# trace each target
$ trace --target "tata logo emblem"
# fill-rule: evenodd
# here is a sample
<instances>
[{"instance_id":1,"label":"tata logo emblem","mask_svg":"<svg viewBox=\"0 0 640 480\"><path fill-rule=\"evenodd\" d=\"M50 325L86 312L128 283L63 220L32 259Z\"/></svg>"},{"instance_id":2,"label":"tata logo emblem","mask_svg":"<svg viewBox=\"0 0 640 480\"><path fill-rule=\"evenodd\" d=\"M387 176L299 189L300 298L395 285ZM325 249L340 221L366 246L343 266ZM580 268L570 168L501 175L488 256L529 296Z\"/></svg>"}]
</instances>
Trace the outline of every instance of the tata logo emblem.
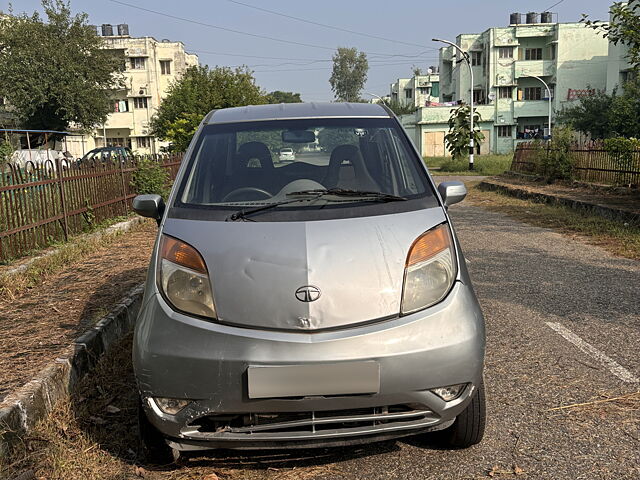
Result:
<instances>
[{"instance_id":1,"label":"tata logo emblem","mask_svg":"<svg viewBox=\"0 0 640 480\"><path fill-rule=\"evenodd\" d=\"M303 302L312 302L316 300L320 297L321 293L320 289L314 286L308 285L310 286L305 286L301 287L296 290L295 295L297 299Z\"/></svg>"}]
</instances>

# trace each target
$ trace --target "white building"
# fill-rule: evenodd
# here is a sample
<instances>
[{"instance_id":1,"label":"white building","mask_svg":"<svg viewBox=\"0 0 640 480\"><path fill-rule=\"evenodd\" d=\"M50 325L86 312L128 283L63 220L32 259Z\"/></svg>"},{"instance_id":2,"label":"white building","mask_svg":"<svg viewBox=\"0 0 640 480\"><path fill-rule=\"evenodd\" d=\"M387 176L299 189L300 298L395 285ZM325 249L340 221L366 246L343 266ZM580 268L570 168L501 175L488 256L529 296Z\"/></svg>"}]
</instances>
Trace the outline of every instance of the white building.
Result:
<instances>
[{"instance_id":1,"label":"white building","mask_svg":"<svg viewBox=\"0 0 640 480\"><path fill-rule=\"evenodd\" d=\"M186 53L183 42L164 40L159 41L152 37L130 37L127 24L115 25L104 24L98 30L105 42L105 48L121 51L125 55L126 68L124 72L126 89L113 92L112 111L104 125L96 129L94 133L83 138L70 136L68 146L71 153L78 156L93 148L105 146L125 146L131 148L137 154L156 153L167 144L150 135L149 128L151 119L166 96L169 85L183 74L187 68L198 65L198 55Z\"/></svg>"},{"instance_id":2,"label":"white building","mask_svg":"<svg viewBox=\"0 0 640 480\"><path fill-rule=\"evenodd\" d=\"M390 100L405 105L412 105L416 107L422 107L426 106L431 102L439 102L439 76L437 72L437 67L431 67L428 74L419 74L415 75L411 78L400 78L390 85Z\"/></svg>"}]
</instances>

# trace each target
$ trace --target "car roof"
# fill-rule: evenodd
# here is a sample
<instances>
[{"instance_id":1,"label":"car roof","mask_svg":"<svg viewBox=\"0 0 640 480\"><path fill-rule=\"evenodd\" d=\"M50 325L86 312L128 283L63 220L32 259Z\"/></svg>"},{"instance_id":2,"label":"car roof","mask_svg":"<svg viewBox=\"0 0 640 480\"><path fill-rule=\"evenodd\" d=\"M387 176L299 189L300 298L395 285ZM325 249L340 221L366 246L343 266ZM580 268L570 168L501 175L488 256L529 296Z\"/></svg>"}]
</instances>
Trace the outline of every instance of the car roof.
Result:
<instances>
[{"instance_id":1,"label":"car roof","mask_svg":"<svg viewBox=\"0 0 640 480\"><path fill-rule=\"evenodd\" d=\"M261 105L253 105L215 110L211 111L205 118L204 123L209 124L230 123L256 121L314 118L388 118L393 115L385 108L378 104L364 103L323 103L312 102L308 103L288 103Z\"/></svg>"}]
</instances>

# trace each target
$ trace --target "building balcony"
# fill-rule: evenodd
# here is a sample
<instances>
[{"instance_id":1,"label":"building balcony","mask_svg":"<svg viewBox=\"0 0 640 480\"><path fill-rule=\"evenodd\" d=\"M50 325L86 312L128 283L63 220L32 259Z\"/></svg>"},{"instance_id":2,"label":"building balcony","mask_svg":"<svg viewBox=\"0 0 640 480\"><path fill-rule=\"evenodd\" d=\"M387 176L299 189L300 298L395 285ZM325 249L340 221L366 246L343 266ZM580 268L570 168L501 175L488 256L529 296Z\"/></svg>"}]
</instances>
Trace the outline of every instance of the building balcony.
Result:
<instances>
[{"instance_id":1,"label":"building balcony","mask_svg":"<svg viewBox=\"0 0 640 480\"><path fill-rule=\"evenodd\" d=\"M528 75L543 76L541 77L555 75L556 69L555 60L517 60L514 65L514 72L515 78L525 77Z\"/></svg>"},{"instance_id":2,"label":"building balcony","mask_svg":"<svg viewBox=\"0 0 640 480\"><path fill-rule=\"evenodd\" d=\"M105 125L106 128L124 128L131 129L134 123L132 112L121 112L117 113L111 113L108 117L107 121Z\"/></svg>"},{"instance_id":3,"label":"building balcony","mask_svg":"<svg viewBox=\"0 0 640 480\"><path fill-rule=\"evenodd\" d=\"M513 114L514 118L525 117L547 117L549 112L549 104L548 100L532 100L528 101L513 101Z\"/></svg>"}]
</instances>

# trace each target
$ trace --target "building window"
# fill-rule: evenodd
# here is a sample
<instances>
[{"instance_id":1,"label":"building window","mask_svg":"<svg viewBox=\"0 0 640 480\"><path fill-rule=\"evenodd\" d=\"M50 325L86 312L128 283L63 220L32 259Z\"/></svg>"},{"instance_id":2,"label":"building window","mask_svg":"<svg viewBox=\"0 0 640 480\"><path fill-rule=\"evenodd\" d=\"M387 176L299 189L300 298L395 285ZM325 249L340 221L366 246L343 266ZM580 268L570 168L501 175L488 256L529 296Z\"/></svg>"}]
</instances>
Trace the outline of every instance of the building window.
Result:
<instances>
[{"instance_id":1,"label":"building window","mask_svg":"<svg viewBox=\"0 0 640 480\"><path fill-rule=\"evenodd\" d=\"M135 97L133 98L134 102L134 108L139 109L144 109L148 108L148 101L147 97Z\"/></svg>"},{"instance_id":2,"label":"building window","mask_svg":"<svg viewBox=\"0 0 640 480\"><path fill-rule=\"evenodd\" d=\"M512 97L512 87L499 87L498 90L498 98L503 99L511 99Z\"/></svg>"},{"instance_id":3,"label":"building window","mask_svg":"<svg viewBox=\"0 0 640 480\"><path fill-rule=\"evenodd\" d=\"M145 58L143 57L131 57L130 60L130 69L135 70L141 70L145 69Z\"/></svg>"},{"instance_id":4,"label":"building window","mask_svg":"<svg viewBox=\"0 0 640 480\"><path fill-rule=\"evenodd\" d=\"M473 91L473 100L475 104L484 104L485 102L485 94L484 90L480 89L477 89Z\"/></svg>"},{"instance_id":5,"label":"building window","mask_svg":"<svg viewBox=\"0 0 640 480\"><path fill-rule=\"evenodd\" d=\"M150 148L151 144L151 137L136 137L136 140L137 148Z\"/></svg>"},{"instance_id":6,"label":"building window","mask_svg":"<svg viewBox=\"0 0 640 480\"><path fill-rule=\"evenodd\" d=\"M170 75L171 73L171 61L169 60L160 60L161 74L164 75Z\"/></svg>"},{"instance_id":7,"label":"building window","mask_svg":"<svg viewBox=\"0 0 640 480\"><path fill-rule=\"evenodd\" d=\"M550 51L549 52L551 61L556 59L557 50L557 46L556 44L552 44L550 47Z\"/></svg>"},{"instance_id":8,"label":"building window","mask_svg":"<svg viewBox=\"0 0 640 480\"><path fill-rule=\"evenodd\" d=\"M528 48L526 49L525 50L525 60L542 60L542 48Z\"/></svg>"},{"instance_id":9,"label":"building window","mask_svg":"<svg viewBox=\"0 0 640 480\"><path fill-rule=\"evenodd\" d=\"M513 58L514 47L499 47L499 58L504 58L509 59Z\"/></svg>"},{"instance_id":10,"label":"building window","mask_svg":"<svg viewBox=\"0 0 640 480\"><path fill-rule=\"evenodd\" d=\"M424 95L428 95L430 90L430 87L418 87L417 89L419 94Z\"/></svg>"},{"instance_id":11,"label":"building window","mask_svg":"<svg viewBox=\"0 0 640 480\"><path fill-rule=\"evenodd\" d=\"M512 126L510 125L501 125L497 127L497 131L498 137L507 137L511 138L512 136Z\"/></svg>"},{"instance_id":12,"label":"building window","mask_svg":"<svg viewBox=\"0 0 640 480\"><path fill-rule=\"evenodd\" d=\"M115 147L120 146L124 147L131 148L131 138L127 137L127 138L106 137L106 146L111 147Z\"/></svg>"},{"instance_id":13,"label":"building window","mask_svg":"<svg viewBox=\"0 0 640 480\"><path fill-rule=\"evenodd\" d=\"M128 100L114 100L113 108L113 112L116 113L127 112L129 111L129 107Z\"/></svg>"},{"instance_id":14,"label":"building window","mask_svg":"<svg viewBox=\"0 0 640 480\"><path fill-rule=\"evenodd\" d=\"M413 96L413 90L411 89L406 89L404 90L405 94L405 98L407 99L411 99Z\"/></svg>"},{"instance_id":15,"label":"building window","mask_svg":"<svg viewBox=\"0 0 640 480\"><path fill-rule=\"evenodd\" d=\"M471 54L471 62L472 66L481 66L482 64L482 52L480 51L472 51Z\"/></svg>"},{"instance_id":16,"label":"building window","mask_svg":"<svg viewBox=\"0 0 640 480\"><path fill-rule=\"evenodd\" d=\"M541 100L542 98L542 88L540 87L525 87L524 90L524 100Z\"/></svg>"}]
</instances>

